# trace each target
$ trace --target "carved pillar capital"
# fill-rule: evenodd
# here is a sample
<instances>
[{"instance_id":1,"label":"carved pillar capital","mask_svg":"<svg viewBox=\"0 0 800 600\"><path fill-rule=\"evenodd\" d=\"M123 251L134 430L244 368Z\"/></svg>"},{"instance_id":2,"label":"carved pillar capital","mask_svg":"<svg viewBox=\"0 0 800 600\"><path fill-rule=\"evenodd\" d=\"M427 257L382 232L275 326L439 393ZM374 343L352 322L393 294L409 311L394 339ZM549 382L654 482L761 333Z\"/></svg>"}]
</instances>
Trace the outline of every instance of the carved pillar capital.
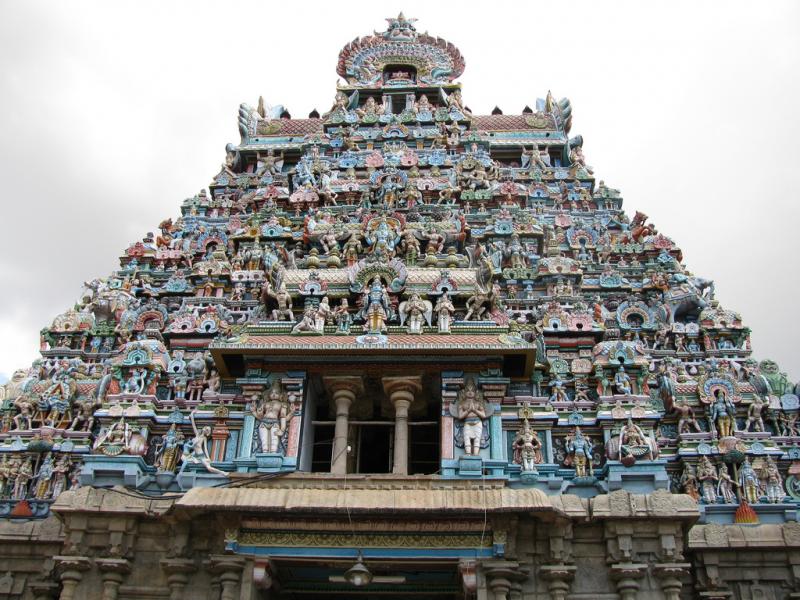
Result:
<instances>
[{"instance_id":1,"label":"carved pillar capital","mask_svg":"<svg viewBox=\"0 0 800 600\"><path fill-rule=\"evenodd\" d=\"M358 376L341 376L336 375L332 376L327 376L323 377L323 383L326 390L335 400L337 396L342 397L350 397L352 401L357 394L363 393L364 387L362 377Z\"/></svg>"},{"instance_id":2,"label":"carved pillar capital","mask_svg":"<svg viewBox=\"0 0 800 600\"><path fill-rule=\"evenodd\" d=\"M210 565L213 572L217 573L222 589L220 600L236 600L237 596L237 589L241 580L241 573L245 564L245 559L237 556L223 555L215 555L210 557Z\"/></svg>"},{"instance_id":3,"label":"carved pillar capital","mask_svg":"<svg viewBox=\"0 0 800 600\"><path fill-rule=\"evenodd\" d=\"M91 568L91 562L89 558L85 556L71 556L63 555L54 557L54 561L62 584L62 589L59 600L74 600L76 597L76 590L83 577L83 573Z\"/></svg>"},{"instance_id":4,"label":"carved pillar capital","mask_svg":"<svg viewBox=\"0 0 800 600\"><path fill-rule=\"evenodd\" d=\"M539 576L544 580L548 582L548 590L552 600L564 600L569 592L571 583L574 578L577 567L573 565L557 564L559 565L546 565L539 568Z\"/></svg>"},{"instance_id":5,"label":"carved pillar capital","mask_svg":"<svg viewBox=\"0 0 800 600\"><path fill-rule=\"evenodd\" d=\"M170 590L170 600L180 600L184 597L182 592L188 583L190 574L196 571L196 566L192 560L180 558L169 558L161 560L160 564L162 569L167 576L167 584Z\"/></svg>"},{"instance_id":6,"label":"carved pillar capital","mask_svg":"<svg viewBox=\"0 0 800 600\"><path fill-rule=\"evenodd\" d=\"M618 563L611 566L611 576L616 582L618 592L620 596L621 600L636 600L636 595L640 585L638 581L644 576L647 570L647 565L634 563Z\"/></svg>"},{"instance_id":7,"label":"carved pillar capital","mask_svg":"<svg viewBox=\"0 0 800 600\"><path fill-rule=\"evenodd\" d=\"M519 568L519 563L512 561L488 561L482 564L486 576L489 589L494 595L496 600L507 600L509 596L509 592L515 587L515 583L520 582L527 578L527 572Z\"/></svg>"},{"instance_id":8,"label":"carved pillar capital","mask_svg":"<svg viewBox=\"0 0 800 600\"><path fill-rule=\"evenodd\" d=\"M422 381L420 376L388 376L382 378L383 389L392 402L394 398L399 399L408 399L413 402L414 394L422 390Z\"/></svg>"},{"instance_id":9,"label":"carved pillar capital","mask_svg":"<svg viewBox=\"0 0 800 600\"><path fill-rule=\"evenodd\" d=\"M117 600L120 586L131 569L129 561L125 559L112 558L106 559L97 559L95 563L101 574L103 585L103 591L102 600Z\"/></svg>"},{"instance_id":10,"label":"carved pillar capital","mask_svg":"<svg viewBox=\"0 0 800 600\"><path fill-rule=\"evenodd\" d=\"M653 572L660 582L666 600L679 600L682 586L681 577L688 573L691 565L687 563L660 563L653 566Z\"/></svg>"}]
</instances>

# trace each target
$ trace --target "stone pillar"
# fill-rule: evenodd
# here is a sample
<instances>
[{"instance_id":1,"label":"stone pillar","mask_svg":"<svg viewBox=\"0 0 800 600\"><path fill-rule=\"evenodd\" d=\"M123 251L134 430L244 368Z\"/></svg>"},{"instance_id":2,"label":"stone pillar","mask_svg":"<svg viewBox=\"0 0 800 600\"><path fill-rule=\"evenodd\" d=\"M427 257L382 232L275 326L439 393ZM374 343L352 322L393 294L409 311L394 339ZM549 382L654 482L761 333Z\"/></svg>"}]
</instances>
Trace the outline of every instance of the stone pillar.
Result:
<instances>
[{"instance_id":1,"label":"stone pillar","mask_svg":"<svg viewBox=\"0 0 800 600\"><path fill-rule=\"evenodd\" d=\"M211 556L211 566L213 571L217 573L221 587L220 600L238 600L239 595L238 590L241 579L241 573L245 562L243 558L234 556L221 555L221 556Z\"/></svg>"},{"instance_id":2,"label":"stone pillar","mask_svg":"<svg viewBox=\"0 0 800 600\"><path fill-rule=\"evenodd\" d=\"M395 428L393 474L408 475L408 410L414 399L414 394L422 389L421 376L403 376L401 377L384 377L382 381L384 390L395 409Z\"/></svg>"},{"instance_id":3,"label":"stone pillar","mask_svg":"<svg viewBox=\"0 0 800 600\"><path fill-rule=\"evenodd\" d=\"M620 596L620 600L636 600L637 592L640 586L638 580L643 577L648 567L644 564L624 563L619 563L611 566L611 576L616 582L617 591Z\"/></svg>"},{"instance_id":4,"label":"stone pillar","mask_svg":"<svg viewBox=\"0 0 800 600\"><path fill-rule=\"evenodd\" d=\"M130 563L125 559L97 559L96 564L101 575L103 586L102 600L117 600L119 595L119 588L127 575L130 571Z\"/></svg>"},{"instance_id":5,"label":"stone pillar","mask_svg":"<svg viewBox=\"0 0 800 600\"><path fill-rule=\"evenodd\" d=\"M489 561L484 564L486 578L489 590L493 595L494 600L510 600L509 595L512 590L518 589L515 583L523 581L526 577L527 573L519 569L519 564L515 562L503 561Z\"/></svg>"},{"instance_id":6,"label":"stone pillar","mask_svg":"<svg viewBox=\"0 0 800 600\"><path fill-rule=\"evenodd\" d=\"M189 575L196 570L195 564L190 559L173 558L175 559L163 559L160 564L167 577L167 585L170 590L169 600L182 600L184 597L184 591L189 579Z\"/></svg>"},{"instance_id":7,"label":"stone pillar","mask_svg":"<svg viewBox=\"0 0 800 600\"><path fill-rule=\"evenodd\" d=\"M683 574L687 573L690 566L688 563L662 563L654 565L653 569L654 573L659 580L666 600L680 600L680 594L682 586L682 582L680 578Z\"/></svg>"},{"instance_id":8,"label":"stone pillar","mask_svg":"<svg viewBox=\"0 0 800 600\"><path fill-rule=\"evenodd\" d=\"M363 384L360 377L344 376L324 377L323 381L327 390L330 394L336 411L336 420L332 454L331 469L331 474L342 475L347 473L347 454L349 419L350 406L355 399L357 393L363 392Z\"/></svg>"},{"instance_id":9,"label":"stone pillar","mask_svg":"<svg viewBox=\"0 0 800 600\"><path fill-rule=\"evenodd\" d=\"M55 556L54 560L58 570L62 588L59 600L76 600L78 597L76 593L77 588L83 577L83 572L90 568L90 561L88 557L82 556Z\"/></svg>"},{"instance_id":10,"label":"stone pillar","mask_svg":"<svg viewBox=\"0 0 800 600\"><path fill-rule=\"evenodd\" d=\"M539 573L541 578L548 582L548 590L551 600L565 600L570 589L571 581L573 580L576 569L575 565L549 565L540 567Z\"/></svg>"}]
</instances>

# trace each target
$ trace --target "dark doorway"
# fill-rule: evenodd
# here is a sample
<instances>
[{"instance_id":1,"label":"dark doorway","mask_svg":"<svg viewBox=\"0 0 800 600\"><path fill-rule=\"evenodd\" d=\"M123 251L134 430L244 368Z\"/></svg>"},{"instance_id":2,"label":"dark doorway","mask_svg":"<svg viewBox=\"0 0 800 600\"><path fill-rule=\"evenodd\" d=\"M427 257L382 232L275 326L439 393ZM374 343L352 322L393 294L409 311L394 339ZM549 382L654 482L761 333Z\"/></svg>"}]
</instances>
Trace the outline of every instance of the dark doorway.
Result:
<instances>
[{"instance_id":1,"label":"dark doorway","mask_svg":"<svg viewBox=\"0 0 800 600\"><path fill-rule=\"evenodd\" d=\"M393 439L393 427L384 425L359 425L358 430L359 446L358 451L358 473L388 473L392 472L393 449L392 445Z\"/></svg>"}]
</instances>

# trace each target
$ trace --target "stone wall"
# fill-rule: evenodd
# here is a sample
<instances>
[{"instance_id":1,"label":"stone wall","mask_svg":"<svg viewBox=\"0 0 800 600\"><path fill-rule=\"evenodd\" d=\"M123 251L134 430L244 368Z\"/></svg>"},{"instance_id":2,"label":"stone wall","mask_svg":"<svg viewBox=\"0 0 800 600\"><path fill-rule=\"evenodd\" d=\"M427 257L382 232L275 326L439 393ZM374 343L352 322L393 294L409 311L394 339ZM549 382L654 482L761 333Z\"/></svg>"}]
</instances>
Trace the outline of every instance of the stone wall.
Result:
<instances>
[{"instance_id":1,"label":"stone wall","mask_svg":"<svg viewBox=\"0 0 800 600\"><path fill-rule=\"evenodd\" d=\"M458 565L465 588L478 600L512 599L625 599L733 598L742 600L800 598L800 523L745 525L693 524L698 516L695 502L687 497L660 491L646 496L620 491L588 500L568 495L552 497L552 510L541 512L492 512L486 520L496 543L503 541L504 555L477 561L462 560ZM122 490L81 489L62 494L47 520L0 523L0 598L86 600L161 598L168 599L250 600L279 597L269 577L252 557L226 553L226 545L247 513L233 510L202 513L175 505L174 498L144 499ZM427 511L427 519L436 520L436 511Z\"/></svg>"}]
</instances>

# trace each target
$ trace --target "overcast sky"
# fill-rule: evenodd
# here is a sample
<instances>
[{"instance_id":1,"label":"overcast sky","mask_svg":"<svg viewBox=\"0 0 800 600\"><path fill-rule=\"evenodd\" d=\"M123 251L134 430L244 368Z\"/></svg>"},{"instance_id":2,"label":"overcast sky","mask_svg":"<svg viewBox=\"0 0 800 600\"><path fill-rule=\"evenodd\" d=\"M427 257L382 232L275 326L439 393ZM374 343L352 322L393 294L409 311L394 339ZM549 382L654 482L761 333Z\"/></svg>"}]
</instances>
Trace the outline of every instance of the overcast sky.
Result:
<instances>
[{"instance_id":1,"label":"overcast sky","mask_svg":"<svg viewBox=\"0 0 800 600\"><path fill-rule=\"evenodd\" d=\"M750 328L756 358L775 358L794 381L800 379L799 254L797 249L800 81L800 3L796 2L481 2L201 2L0 2L0 132L3 235L0 240L0 373L8 374L37 357L39 330L75 301L84 280L112 272L122 251L165 218L177 216L180 202L207 185L223 160L225 143L238 142L237 111L240 102L285 104L295 118L330 108L335 91L337 54L353 38L385 29L384 18L402 11L418 19L417 28L455 43L465 56L464 99L475 113L486 114L497 104L505 113L518 113L551 89L556 97L569 96L573 105L573 134L584 134L586 155L597 176L622 191L627 211L641 210L683 248L688 269L716 280L717 297L724 307L739 311Z\"/></svg>"}]
</instances>

